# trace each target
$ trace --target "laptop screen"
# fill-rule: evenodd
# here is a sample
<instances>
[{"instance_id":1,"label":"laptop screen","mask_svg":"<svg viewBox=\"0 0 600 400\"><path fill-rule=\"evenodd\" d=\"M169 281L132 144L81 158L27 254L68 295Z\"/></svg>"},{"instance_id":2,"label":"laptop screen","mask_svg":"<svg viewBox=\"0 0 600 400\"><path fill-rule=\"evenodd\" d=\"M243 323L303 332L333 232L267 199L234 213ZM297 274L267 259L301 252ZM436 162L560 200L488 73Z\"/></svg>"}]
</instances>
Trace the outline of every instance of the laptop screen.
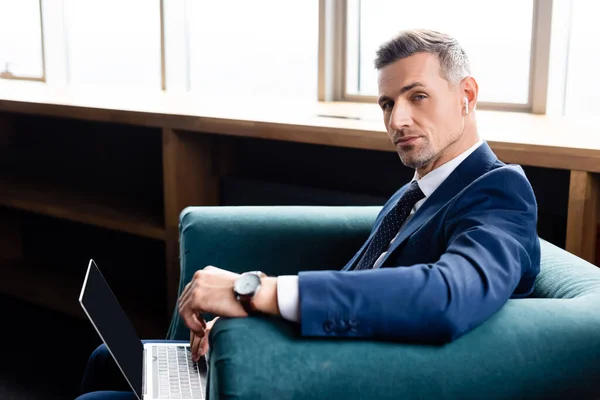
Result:
<instances>
[{"instance_id":1,"label":"laptop screen","mask_svg":"<svg viewBox=\"0 0 600 400\"><path fill-rule=\"evenodd\" d=\"M113 357L138 398L142 399L143 350L143 346L130 321L94 262L90 260L87 273L83 285L79 300L84 310Z\"/></svg>"}]
</instances>

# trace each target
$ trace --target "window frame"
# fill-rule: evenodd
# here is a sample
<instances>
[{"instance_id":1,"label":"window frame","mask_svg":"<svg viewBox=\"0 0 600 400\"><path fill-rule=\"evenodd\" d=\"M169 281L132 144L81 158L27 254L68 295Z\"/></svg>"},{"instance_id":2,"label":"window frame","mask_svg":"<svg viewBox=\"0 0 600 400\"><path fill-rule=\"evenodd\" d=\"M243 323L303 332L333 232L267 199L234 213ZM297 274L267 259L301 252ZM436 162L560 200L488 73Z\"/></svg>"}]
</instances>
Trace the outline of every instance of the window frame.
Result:
<instances>
[{"instance_id":1,"label":"window frame","mask_svg":"<svg viewBox=\"0 0 600 400\"><path fill-rule=\"evenodd\" d=\"M7 80L17 80L39 82L46 82L46 73L45 56L44 33L44 21L42 7L42 0L38 0L39 19L40 25L41 54L42 68L42 73L41 77L36 77L22 76L11 74L5 74L4 71L0 71L0 79Z\"/></svg>"},{"instance_id":2,"label":"window frame","mask_svg":"<svg viewBox=\"0 0 600 400\"><path fill-rule=\"evenodd\" d=\"M376 96L349 94L347 88L349 49L348 32L349 18L357 18L361 0L320 0L319 29L319 101L338 101L376 103ZM533 10L528 100L526 104L487 102L478 102L478 109L501 111L508 111L525 112L537 114L546 114L549 79L548 75L549 71L553 0L534 0Z\"/></svg>"}]
</instances>

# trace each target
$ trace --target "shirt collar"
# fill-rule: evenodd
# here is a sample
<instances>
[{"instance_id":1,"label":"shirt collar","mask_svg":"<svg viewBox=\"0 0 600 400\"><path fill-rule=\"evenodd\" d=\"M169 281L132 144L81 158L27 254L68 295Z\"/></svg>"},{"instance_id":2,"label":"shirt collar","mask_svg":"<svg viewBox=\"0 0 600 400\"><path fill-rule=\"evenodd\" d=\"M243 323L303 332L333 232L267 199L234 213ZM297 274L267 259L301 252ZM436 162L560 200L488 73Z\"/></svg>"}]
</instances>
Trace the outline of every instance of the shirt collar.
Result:
<instances>
[{"instance_id":1,"label":"shirt collar","mask_svg":"<svg viewBox=\"0 0 600 400\"><path fill-rule=\"evenodd\" d=\"M483 142L481 138L477 143L456 157L430 172L420 179L416 171L413 180L418 182L419 187L424 194L426 198L430 196L462 162L478 148Z\"/></svg>"}]
</instances>

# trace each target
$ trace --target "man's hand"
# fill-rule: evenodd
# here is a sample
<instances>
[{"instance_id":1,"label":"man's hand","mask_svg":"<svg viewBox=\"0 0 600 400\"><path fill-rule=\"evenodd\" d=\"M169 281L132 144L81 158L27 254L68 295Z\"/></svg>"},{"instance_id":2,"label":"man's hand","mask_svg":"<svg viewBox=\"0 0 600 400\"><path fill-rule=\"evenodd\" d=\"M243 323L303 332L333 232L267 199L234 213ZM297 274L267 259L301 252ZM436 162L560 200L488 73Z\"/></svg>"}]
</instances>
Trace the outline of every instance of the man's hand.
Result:
<instances>
[{"instance_id":1,"label":"man's hand","mask_svg":"<svg viewBox=\"0 0 600 400\"><path fill-rule=\"evenodd\" d=\"M231 317L245 317L247 314L234 295L233 289L235 280L240 276L238 274L211 266L205 268L196 272L191 281L185 288L179 300L179 313L187 327L198 336L203 337L206 326L205 322L201 316L202 313L209 313L220 316Z\"/></svg>"},{"instance_id":2,"label":"man's hand","mask_svg":"<svg viewBox=\"0 0 600 400\"><path fill-rule=\"evenodd\" d=\"M210 331L219 317L217 317L212 320L206 324L203 336L196 335L193 331L190 331L190 344L192 355L192 361L197 362L201 356L204 356L208 352L209 346L209 338Z\"/></svg>"},{"instance_id":3,"label":"man's hand","mask_svg":"<svg viewBox=\"0 0 600 400\"><path fill-rule=\"evenodd\" d=\"M190 330L190 342L194 361L197 361L199 357L208 351L208 335L217 318L207 324L201 314L206 313L227 317L244 317L248 315L235 297L233 289L235 282L239 275L235 273L212 266L208 266L196 272L191 281L185 288L179 300L178 310L185 324ZM277 278L271 277L261 278L261 287L253 300L254 305L258 312L279 316L280 314L277 299Z\"/></svg>"}]
</instances>

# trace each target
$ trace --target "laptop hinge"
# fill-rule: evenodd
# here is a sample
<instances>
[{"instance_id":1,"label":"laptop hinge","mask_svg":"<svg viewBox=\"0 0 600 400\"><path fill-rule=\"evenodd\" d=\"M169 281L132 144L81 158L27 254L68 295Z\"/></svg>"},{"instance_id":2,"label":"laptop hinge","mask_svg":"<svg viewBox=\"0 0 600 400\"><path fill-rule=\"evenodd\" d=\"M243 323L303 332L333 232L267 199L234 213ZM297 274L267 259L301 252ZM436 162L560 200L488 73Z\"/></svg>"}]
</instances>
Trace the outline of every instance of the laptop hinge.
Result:
<instances>
[{"instance_id":1,"label":"laptop hinge","mask_svg":"<svg viewBox=\"0 0 600 400\"><path fill-rule=\"evenodd\" d=\"M147 383L146 374L147 354L147 350L145 347L143 350L143 359L142 378L142 391L143 395L147 395Z\"/></svg>"}]
</instances>

